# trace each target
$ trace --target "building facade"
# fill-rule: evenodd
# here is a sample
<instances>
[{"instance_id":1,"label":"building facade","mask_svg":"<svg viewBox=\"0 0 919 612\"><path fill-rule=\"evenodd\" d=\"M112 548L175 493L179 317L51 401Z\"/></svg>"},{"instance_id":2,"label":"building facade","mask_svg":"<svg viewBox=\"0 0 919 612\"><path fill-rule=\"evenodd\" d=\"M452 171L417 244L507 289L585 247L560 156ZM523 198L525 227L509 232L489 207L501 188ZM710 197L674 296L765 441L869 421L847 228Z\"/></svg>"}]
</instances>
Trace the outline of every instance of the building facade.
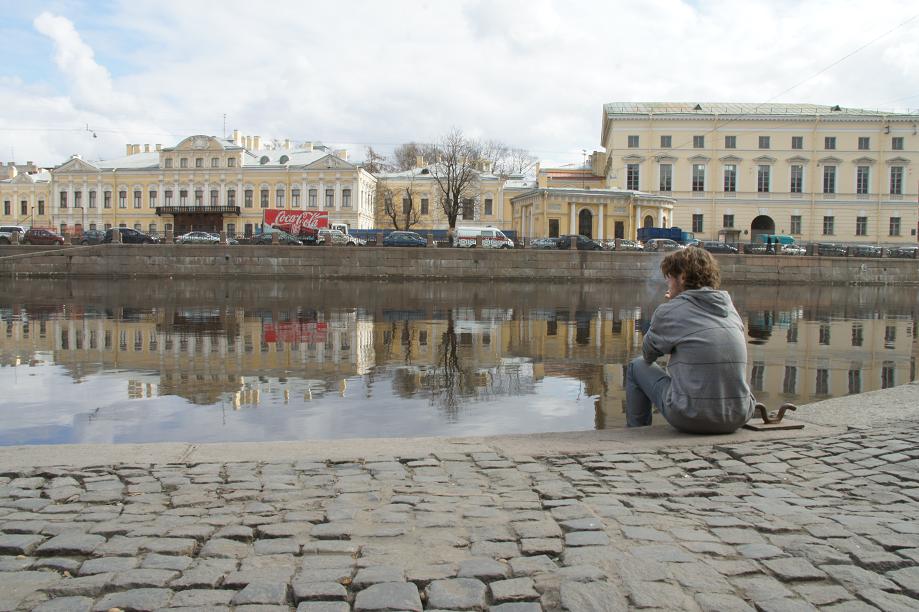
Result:
<instances>
[{"instance_id":1,"label":"building facade","mask_svg":"<svg viewBox=\"0 0 919 612\"><path fill-rule=\"evenodd\" d=\"M890 114L857 109L801 104L748 104L612 103L604 105L601 140L606 156L603 172L608 186L669 196L676 200L672 224L693 232L701 239L747 242L759 234L790 234L801 242L829 242L893 244L915 242L919 220L916 174L919 114ZM652 218L642 218L642 225L658 221Z\"/></svg>"},{"instance_id":2,"label":"building facade","mask_svg":"<svg viewBox=\"0 0 919 612\"><path fill-rule=\"evenodd\" d=\"M79 235L85 229L107 229L114 226L129 227L154 234L183 233L193 230L225 231L230 235L251 235L262 222L266 208L328 211L330 220L357 228L372 227L376 179L371 174L344 159L347 154L309 143L297 147L288 141L269 149L250 150L241 144L244 138L235 132L232 141L199 135L184 139L174 147L128 145L124 158L89 162L77 156L52 169L28 173L9 172L14 176L0 181L1 223L51 228L64 234Z\"/></svg>"}]
</instances>

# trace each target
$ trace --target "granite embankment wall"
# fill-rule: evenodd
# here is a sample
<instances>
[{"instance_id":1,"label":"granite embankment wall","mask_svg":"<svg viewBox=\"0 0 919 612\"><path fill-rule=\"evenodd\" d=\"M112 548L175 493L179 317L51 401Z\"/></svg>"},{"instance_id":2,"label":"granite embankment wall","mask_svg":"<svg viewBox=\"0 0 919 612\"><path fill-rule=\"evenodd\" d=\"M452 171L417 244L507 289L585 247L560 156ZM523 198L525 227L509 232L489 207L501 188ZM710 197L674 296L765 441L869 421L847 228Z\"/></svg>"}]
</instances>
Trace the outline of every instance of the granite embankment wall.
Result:
<instances>
[{"instance_id":1,"label":"granite embankment wall","mask_svg":"<svg viewBox=\"0 0 919 612\"><path fill-rule=\"evenodd\" d=\"M100 245L80 247L0 247L0 277L238 277L344 279L432 279L542 281L646 280L659 277L660 254L541 250L511 250L355 247L223 246L199 245ZM842 285L919 285L919 260L753 255L720 255L719 260L725 282Z\"/></svg>"}]
</instances>

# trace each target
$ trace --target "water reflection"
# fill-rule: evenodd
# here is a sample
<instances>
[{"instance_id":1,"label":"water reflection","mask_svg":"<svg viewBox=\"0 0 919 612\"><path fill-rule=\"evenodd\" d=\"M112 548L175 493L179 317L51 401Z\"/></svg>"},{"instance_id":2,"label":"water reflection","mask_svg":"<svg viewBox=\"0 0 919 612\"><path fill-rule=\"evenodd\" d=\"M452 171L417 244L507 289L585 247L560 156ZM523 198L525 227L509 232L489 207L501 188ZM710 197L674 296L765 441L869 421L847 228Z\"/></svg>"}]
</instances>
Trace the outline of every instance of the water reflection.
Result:
<instances>
[{"instance_id":1,"label":"water reflection","mask_svg":"<svg viewBox=\"0 0 919 612\"><path fill-rule=\"evenodd\" d=\"M642 335L664 289L657 284L551 285L430 284L243 281L168 282L134 281L21 281L1 283L0 315L6 331L0 338L0 374L6 393L0 401L0 444L106 441L221 441L325 438L389 435L473 435L617 427L623 425L625 363L640 353ZM901 384L915 379L917 298L916 289L740 287L731 292L749 328L749 380L757 396L768 403L805 402Z\"/></svg>"}]
</instances>

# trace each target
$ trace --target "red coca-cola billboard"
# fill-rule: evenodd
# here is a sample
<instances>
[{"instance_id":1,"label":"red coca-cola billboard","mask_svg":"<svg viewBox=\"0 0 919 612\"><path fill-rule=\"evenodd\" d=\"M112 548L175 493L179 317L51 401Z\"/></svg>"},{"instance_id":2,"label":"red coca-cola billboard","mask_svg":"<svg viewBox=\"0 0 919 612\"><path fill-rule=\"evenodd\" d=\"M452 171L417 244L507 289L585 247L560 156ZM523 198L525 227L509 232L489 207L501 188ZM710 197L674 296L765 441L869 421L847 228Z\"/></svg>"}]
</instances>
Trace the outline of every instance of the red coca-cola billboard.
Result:
<instances>
[{"instance_id":1,"label":"red coca-cola billboard","mask_svg":"<svg viewBox=\"0 0 919 612\"><path fill-rule=\"evenodd\" d=\"M315 229L326 228L329 226L328 211L308 211L277 209L266 209L264 212L264 221L266 225L276 227L295 236L302 234L301 228L310 228Z\"/></svg>"}]
</instances>

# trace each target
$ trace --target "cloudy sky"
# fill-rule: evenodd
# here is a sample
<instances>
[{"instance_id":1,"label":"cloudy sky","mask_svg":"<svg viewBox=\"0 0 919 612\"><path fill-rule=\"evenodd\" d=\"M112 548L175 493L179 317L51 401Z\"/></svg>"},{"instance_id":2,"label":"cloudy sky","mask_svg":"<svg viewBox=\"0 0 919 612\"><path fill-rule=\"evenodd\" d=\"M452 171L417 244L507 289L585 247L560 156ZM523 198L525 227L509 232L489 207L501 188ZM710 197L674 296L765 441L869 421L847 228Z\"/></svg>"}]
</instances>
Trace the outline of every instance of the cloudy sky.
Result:
<instances>
[{"instance_id":1,"label":"cloudy sky","mask_svg":"<svg viewBox=\"0 0 919 612\"><path fill-rule=\"evenodd\" d=\"M0 160L55 165L76 152L91 160L122 155L125 142L174 144L191 133L222 135L224 127L267 138L310 140L349 148L352 160L362 160L367 144L384 151L403 141L431 141L455 126L472 135L527 148L548 164L580 163L582 149L598 149L602 104L615 101L807 102L893 110L919 109L919 7L914 0L847 1L725 0L706 1L648 0L642 2L518 0L410 0L313 2L187 1L158 0L25 2L0 0L0 54Z\"/></svg>"}]
</instances>

